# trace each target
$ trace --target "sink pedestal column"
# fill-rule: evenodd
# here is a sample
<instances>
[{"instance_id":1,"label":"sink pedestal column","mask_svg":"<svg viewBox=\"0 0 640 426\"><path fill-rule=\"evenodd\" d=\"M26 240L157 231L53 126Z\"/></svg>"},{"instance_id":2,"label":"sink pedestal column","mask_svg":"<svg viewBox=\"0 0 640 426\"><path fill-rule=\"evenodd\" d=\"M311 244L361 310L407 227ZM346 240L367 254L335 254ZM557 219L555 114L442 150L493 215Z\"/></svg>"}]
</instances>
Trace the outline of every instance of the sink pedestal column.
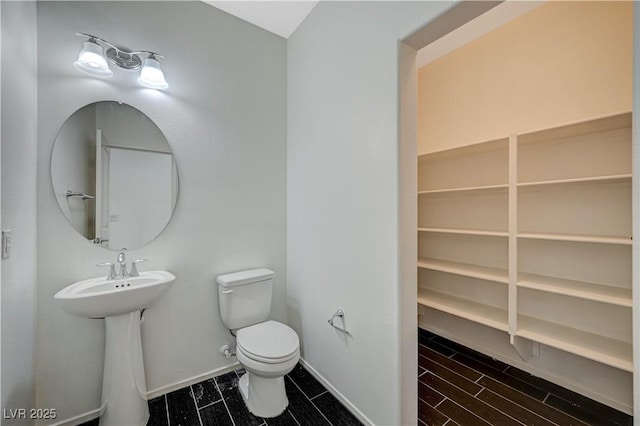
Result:
<instances>
[{"instance_id":1,"label":"sink pedestal column","mask_svg":"<svg viewBox=\"0 0 640 426\"><path fill-rule=\"evenodd\" d=\"M104 410L100 419L100 426L143 426L147 423L149 415L146 384L144 370L140 326L141 311L139 310L130 313L105 318L106 328L106 338L104 371L102 395L102 406Z\"/></svg>"}]
</instances>

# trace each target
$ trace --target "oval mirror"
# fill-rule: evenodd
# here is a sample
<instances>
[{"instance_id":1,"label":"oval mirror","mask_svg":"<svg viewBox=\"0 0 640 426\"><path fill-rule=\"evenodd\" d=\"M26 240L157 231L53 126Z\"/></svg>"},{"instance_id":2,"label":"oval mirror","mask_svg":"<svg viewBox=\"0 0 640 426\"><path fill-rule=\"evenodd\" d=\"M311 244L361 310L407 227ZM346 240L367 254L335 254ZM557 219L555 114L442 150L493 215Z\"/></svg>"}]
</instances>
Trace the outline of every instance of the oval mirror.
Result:
<instances>
[{"instance_id":1,"label":"oval mirror","mask_svg":"<svg viewBox=\"0 0 640 426\"><path fill-rule=\"evenodd\" d=\"M128 105L110 101L101 101L82 107L71 115L62 126L54 143L51 161L51 174L54 192L60 208L72 226L86 238L94 243L113 250L133 249L143 246L156 238L169 222L176 204L178 192L178 180L177 167L168 142L158 127L144 113Z\"/></svg>"}]
</instances>

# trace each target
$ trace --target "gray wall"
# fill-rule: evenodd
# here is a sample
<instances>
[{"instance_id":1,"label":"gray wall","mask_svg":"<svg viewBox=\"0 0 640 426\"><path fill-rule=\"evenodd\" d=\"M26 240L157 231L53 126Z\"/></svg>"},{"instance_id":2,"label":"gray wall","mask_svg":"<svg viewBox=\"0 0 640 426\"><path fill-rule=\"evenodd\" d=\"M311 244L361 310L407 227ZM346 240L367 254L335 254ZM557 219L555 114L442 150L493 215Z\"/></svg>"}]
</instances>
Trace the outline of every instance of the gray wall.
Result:
<instances>
[{"instance_id":1,"label":"gray wall","mask_svg":"<svg viewBox=\"0 0 640 426\"><path fill-rule=\"evenodd\" d=\"M38 296L37 407L57 407L59 421L99 408L104 345L104 321L71 317L54 304L53 294L74 281L104 274L94 264L115 259L116 253L89 244L68 223L55 201L50 182L50 157L54 138L67 117L80 107L99 100L120 100L142 111L154 121L167 138L175 154L180 180L180 191L174 217L160 236L145 247L127 252L128 259L150 258L141 269L166 269L177 275L177 281L161 301L146 311L142 334L148 391L166 391L231 364L216 351L231 338L219 318L215 275L242 269L263 266L276 270L272 318L285 322L286 262L286 41L200 2L42 2L38 4ZM138 87L133 74L116 70L110 80L95 79L78 72L72 65L83 42L74 32L93 33L125 48L156 50L168 59L161 60L170 88L163 92Z\"/></svg>"},{"instance_id":2,"label":"gray wall","mask_svg":"<svg viewBox=\"0 0 640 426\"><path fill-rule=\"evenodd\" d=\"M398 205L401 188L399 169L399 84L398 80L399 40L455 3L442 2L321 2L290 38L288 44L287 234L289 319L301 337L305 360L369 420L380 425L416 423L415 387L416 319L405 315L402 322L402 295L413 291L413 305L407 309L415 309L416 280L400 281L400 261L403 253L415 253L415 247L403 251L400 235L401 219ZM346 325L354 337L346 338L327 325L327 320L339 306L345 310ZM412 340L400 333L407 327L413 327Z\"/></svg>"},{"instance_id":3,"label":"gray wall","mask_svg":"<svg viewBox=\"0 0 640 426\"><path fill-rule=\"evenodd\" d=\"M2 39L1 99L1 133L2 229L11 229L13 233L13 253L10 258L2 260L1 292L2 380L1 385L2 409L30 408L35 406L34 368L36 315L36 229L37 107L36 6L34 2L0 2ZM2 424L13 424L11 420L4 420Z\"/></svg>"}]
</instances>

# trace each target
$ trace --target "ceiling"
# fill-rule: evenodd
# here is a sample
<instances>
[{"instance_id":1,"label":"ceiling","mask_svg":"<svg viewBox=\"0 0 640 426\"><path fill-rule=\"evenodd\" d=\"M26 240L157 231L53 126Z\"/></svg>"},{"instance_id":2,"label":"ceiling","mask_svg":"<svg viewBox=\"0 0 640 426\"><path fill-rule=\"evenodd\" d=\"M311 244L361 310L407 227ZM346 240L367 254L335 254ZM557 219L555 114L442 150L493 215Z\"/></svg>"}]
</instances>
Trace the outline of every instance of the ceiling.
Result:
<instances>
[{"instance_id":1,"label":"ceiling","mask_svg":"<svg viewBox=\"0 0 640 426\"><path fill-rule=\"evenodd\" d=\"M206 3L273 33L287 39L303 21L319 2L310 0L201 0ZM419 68L476 39L494 29L526 13L544 3L545 0L537 0L533 1L505 1L473 20L419 50L417 61Z\"/></svg>"},{"instance_id":2,"label":"ceiling","mask_svg":"<svg viewBox=\"0 0 640 426\"><path fill-rule=\"evenodd\" d=\"M234 0L226 0L222 1L214 0L202 0L209 4L228 13L287 39L295 30L317 4L319 1L298 0L278 1Z\"/></svg>"}]
</instances>

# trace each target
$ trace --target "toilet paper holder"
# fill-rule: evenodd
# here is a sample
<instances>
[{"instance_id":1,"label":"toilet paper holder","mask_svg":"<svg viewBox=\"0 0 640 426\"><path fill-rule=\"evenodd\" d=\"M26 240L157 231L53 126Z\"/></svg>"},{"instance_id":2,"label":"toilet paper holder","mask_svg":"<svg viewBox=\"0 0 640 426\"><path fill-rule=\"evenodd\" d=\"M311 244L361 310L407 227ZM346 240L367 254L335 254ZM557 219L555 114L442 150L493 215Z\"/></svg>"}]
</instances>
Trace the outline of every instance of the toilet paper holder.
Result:
<instances>
[{"instance_id":1,"label":"toilet paper holder","mask_svg":"<svg viewBox=\"0 0 640 426\"><path fill-rule=\"evenodd\" d=\"M351 333L344 327L344 312L340 307L332 316L328 321L329 324L336 329L341 332L351 337ZM340 318L342 322L343 326L341 327L335 324L334 325L334 320L336 317Z\"/></svg>"}]
</instances>

